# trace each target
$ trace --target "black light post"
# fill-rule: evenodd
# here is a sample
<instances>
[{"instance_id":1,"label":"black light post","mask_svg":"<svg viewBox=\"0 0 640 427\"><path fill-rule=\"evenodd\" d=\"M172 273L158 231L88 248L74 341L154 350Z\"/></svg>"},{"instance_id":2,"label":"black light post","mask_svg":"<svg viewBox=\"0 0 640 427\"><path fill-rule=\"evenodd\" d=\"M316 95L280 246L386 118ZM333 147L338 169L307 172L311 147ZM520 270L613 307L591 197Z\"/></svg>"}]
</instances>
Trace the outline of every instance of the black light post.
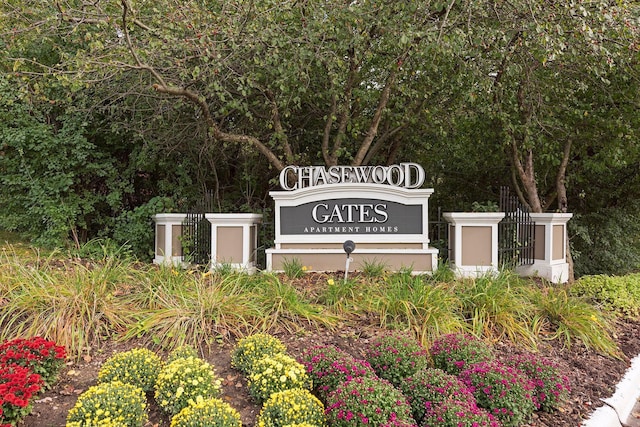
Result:
<instances>
[{"instance_id":1,"label":"black light post","mask_svg":"<svg viewBox=\"0 0 640 427\"><path fill-rule=\"evenodd\" d=\"M350 254L354 251L356 246L354 242L352 240L348 240L343 243L343 248L347 256L346 260L345 271L344 281L346 282L347 280L350 263L350 262L354 260L350 257Z\"/></svg>"}]
</instances>

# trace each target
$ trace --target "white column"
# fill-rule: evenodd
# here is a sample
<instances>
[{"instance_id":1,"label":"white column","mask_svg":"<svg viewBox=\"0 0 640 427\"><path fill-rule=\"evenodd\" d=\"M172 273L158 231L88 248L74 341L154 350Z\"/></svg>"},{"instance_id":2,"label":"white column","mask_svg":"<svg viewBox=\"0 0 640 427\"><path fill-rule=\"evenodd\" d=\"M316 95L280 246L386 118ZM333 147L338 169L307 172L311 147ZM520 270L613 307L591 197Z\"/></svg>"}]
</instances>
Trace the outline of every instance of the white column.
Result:
<instances>
[{"instance_id":1,"label":"white column","mask_svg":"<svg viewBox=\"0 0 640 427\"><path fill-rule=\"evenodd\" d=\"M449 235L449 248L453 247L452 260L452 266L458 277L476 277L486 274L491 274L498 271L498 223L504 218L505 214L501 212L457 212L455 213L444 213L443 216L451 225L453 233ZM453 242L451 238L453 234Z\"/></svg>"},{"instance_id":2,"label":"white column","mask_svg":"<svg viewBox=\"0 0 640 427\"><path fill-rule=\"evenodd\" d=\"M174 226L178 226L182 227L182 223L186 218L187 214L181 213L160 213L153 216L156 231L155 236L155 256L153 262L156 264L179 265L183 264L183 256L173 256L174 249L174 241L173 230ZM164 241L162 245L158 245L159 233L158 231L160 226L164 227Z\"/></svg>"},{"instance_id":3,"label":"white column","mask_svg":"<svg viewBox=\"0 0 640 427\"><path fill-rule=\"evenodd\" d=\"M537 256L532 265L519 266L516 270L521 276L534 276L544 278L554 283L566 283L569 278L569 266L566 260L567 234L567 223L574 214L568 213L529 213L530 216L536 227L544 227L542 234L536 231L535 252L544 256ZM540 251L540 245L543 245L544 251Z\"/></svg>"},{"instance_id":4,"label":"white column","mask_svg":"<svg viewBox=\"0 0 640 427\"><path fill-rule=\"evenodd\" d=\"M229 264L234 268L252 273L256 270L256 266L251 257L251 252L257 250L257 228L252 240L251 227L256 227L262 220L262 214L228 213L211 213L204 216L212 224L211 231L212 235L211 244L211 268L214 269L222 265L236 252L240 252L241 259L235 259ZM220 242L220 230L239 228L242 230L242 236L238 236L237 240L224 242ZM217 243L224 244L226 247L221 251Z\"/></svg>"}]
</instances>

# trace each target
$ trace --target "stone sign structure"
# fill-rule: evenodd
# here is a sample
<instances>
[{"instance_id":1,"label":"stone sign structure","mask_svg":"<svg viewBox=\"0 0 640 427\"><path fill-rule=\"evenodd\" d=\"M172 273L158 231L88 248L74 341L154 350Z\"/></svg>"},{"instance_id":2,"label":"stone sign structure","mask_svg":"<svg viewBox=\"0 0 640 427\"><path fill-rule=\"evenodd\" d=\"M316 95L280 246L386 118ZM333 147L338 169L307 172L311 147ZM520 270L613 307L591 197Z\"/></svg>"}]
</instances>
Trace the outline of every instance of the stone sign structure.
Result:
<instances>
[{"instance_id":1,"label":"stone sign structure","mask_svg":"<svg viewBox=\"0 0 640 427\"><path fill-rule=\"evenodd\" d=\"M382 266L389 271L409 270L416 274L431 273L438 267L438 249L429 246L428 201L434 189L422 189L426 173L418 163L402 163L390 166L287 166L279 175L281 190L269 192L275 203L275 232L274 247L266 250L266 271L285 271L287 263L300 263L309 271L341 271L349 267L362 271L368 266ZM498 223L505 217L505 212L453 212L442 215L449 223L449 261L457 277L476 277L498 272ZM205 213L203 217L211 223L209 262L210 269L226 266L250 273L257 271L258 229L263 215L240 213ZM568 281L569 270L566 259L567 223L572 215L556 213L528 214L535 224L534 249L535 255L532 265L520 265L515 268L520 275L542 277L555 283ZM187 213L164 213L153 216L156 223L155 263L185 266L190 262L183 254L184 223ZM351 252L346 254L347 242Z\"/></svg>"},{"instance_id":2,"label":"stone sign structure","mask_svg":"<svg viewBox=\"0 0 640 427\"><path fill-rule=\"evenodd\" d=\"M344 269L345 264L344 241L351 240L356 243L356 249L351 256L356 269L362 269L367 263L384 265L389 270L411 269L415 273L433 272L437 266L437 249L429 247L428 228L428 200L433 190L420 188L424 182L424 169L414 162L390 166L335 166L327 168L320 166L288 166L280 173L280 184L284 191L269 192L275 202L275 247L266 251L267 270L282 271L287 262L298 261L310 271L335 271Z\"/></svg>"}]
</instances>

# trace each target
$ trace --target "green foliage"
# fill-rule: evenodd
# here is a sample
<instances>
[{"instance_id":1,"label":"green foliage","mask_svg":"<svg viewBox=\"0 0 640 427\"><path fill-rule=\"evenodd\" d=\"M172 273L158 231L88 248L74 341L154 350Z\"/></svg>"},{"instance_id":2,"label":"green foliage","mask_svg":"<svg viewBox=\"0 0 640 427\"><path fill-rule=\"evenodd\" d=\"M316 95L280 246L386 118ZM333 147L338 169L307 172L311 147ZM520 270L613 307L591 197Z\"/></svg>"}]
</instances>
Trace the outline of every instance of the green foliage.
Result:
<instances>
[{"instance_id":1,"label":"green foliage","mask_svg":"<svg viewBox=\"0 0 640 427\"><path fill-rule=\"evenodd\" d=\"M374 377L357 377L343 383L332 393L328 396L326 404L326 412L328 424L335 427L381 425L392 425L400 427L407 427L416 425L411 415L411 408L402 393L387 381Z\"/></svg>"},{"instance_id":2,"label":"green foliage","mask_svg":"<svg viewBox=\"0 0 640 427\"><path fill-rule=\"evenodd\" d=\"M214 398L212 399L207 399L184 408L179 413L172 417L170 427L241 427L242 425L240 414L227 403L220 399Z\"/></svg>"},{"instance_id":3,"label":"green foliage","mask_svg":"<svg viewBox=\"0 0 640 427\"><path fill-rule=\"evenodd\" d=\"M158 355L151 351L145 348L137 348L127 351L117 353L106 360L102 365L98 373L98 383L103 383L115 381L131 384L142 389L146 392L154 390L157 377L164 364Z\"/></svg>"},{"instance_id":4,"label":"green foliage","mask_svg":"<svg viewBox=\"0 0 640 427\"><path fill-rule=\"evenodd\" d=\"M495 357L492 348L483 341L469 334L462 333L456 334L447 334L440 337L435 340L429 350L434 366L450 374L456 375L465 369L470 365L481 362L492 361Z\"/></svg>"},{"instance_id":5,"label":"green foliage","mask_svg":"<svg viewBox=\"0 0 640 427\"><path fill-rule=\"evenodd\" d=\"M178 414L183 409L189 406L220 395L222 382L215 374L213 366L201 359L190 357L177 359L165 365L158 374L154 396L157 403L164 411L172 415Z\"/></svg>"},{"instance_id":6,"label":"green foliage","mask_svg":"<svg viewBox=\"0 0 640 427\"><path fill-rule=\"evenodd\" d=\"M96 425L108 427L122 426L133 427L142 427L147 420L146 406L146 397L142 389L130 384L115 381L92 386L79 396L75 405L69 412L67 418L67 426L80 427L87 427Z\"/></svg>"},{"instance_id":7,"label":"green foliage","mask_svg":"<svg viewBox=\"0 0 640 427\"><path fill-rule=\"evenodd\" d=\"M400 332L393 332L376 338L370 343L365 352L365 358L369 363L379 377L391 382L394 386L399 387L405 378L412 375L428 365L428 358L426 350L416 341L414 337Z\"/></svg>"},{"instance_id":8,"label":"green foliage","mask_svg":"<svg viewBox=\"0 0 640 427\"><path fill-rule=\"evenodd\" d=\"M243 338L238 341L231 355L231 365L246 375L252 372L253 366L257 361L266 356L274 356L277 354L286 353L286 346L277 338L271 335L262 333L258 333Z\"/></svg>"},{"instance_id":9,"label":"green foliage","mask_svg":"<svg viewBox=\"0 0 640 427\"><path fill-rule=\"evenodd\" d=\"M636 273L623 276L613 277L604 275L584 276L574 283L569 289L570 295L587 298L594 303L606 310L621 314L622 315L634 318L640 316L640 274Z\"/></svg>"},{"instance_id":10,"label":"green foliage","mask_svg":"<svg viewBox=\"0 0 640 427\"><path fill-rule=\"evenodd\" d=\"M266 355L256 361L252 366L251 371L248 376L248 390L252 397L258 402L264 402L274 393L290 389L306 389L310 390L312 387L312 382L307 374L303 365L290 356L283 353L279 353L272 355Z\"/></svg>"},{"instance_id":11,"label":"green foliage","mask_svg":"<svg viewBox=\"0 0 640 427\"><path fill-rule=\"evenodd\" d=\"M171 212L174 204L171 198L157 196L145 203L136 207L130 211L124 211L117 217L114 220L112 235L113 240L121 245L126 245L131 248L132 254L141 261L151 261L154 254L154 248L155 228L152 216L158 213L162 213Z\"/></svg>"},{"instance_id":12,"label":"green foliage","mask_svg":"<svg viewBox=\"0 0 640 427\"><path fill-rule=\"evenodd\" d=\"M471 208L472 212L497 212L499 211L499 207L497 203L492 201L487 201L483 203L477 202L477 201L472 203Z\"/></svg>"},{"instance_id":13,"label":"green foliage","mask_svg":"<svg viewBox=\"0 0 640 427\"><path fill-rule=\"evenodd\" d=\"M323 403L306 389L294 388L274 393L269 398L263 405L257 420L257 427L275 427L296 426L301 427L306 426L325 427L327 424L325 420Z\"/></svg>"}]
</instances>

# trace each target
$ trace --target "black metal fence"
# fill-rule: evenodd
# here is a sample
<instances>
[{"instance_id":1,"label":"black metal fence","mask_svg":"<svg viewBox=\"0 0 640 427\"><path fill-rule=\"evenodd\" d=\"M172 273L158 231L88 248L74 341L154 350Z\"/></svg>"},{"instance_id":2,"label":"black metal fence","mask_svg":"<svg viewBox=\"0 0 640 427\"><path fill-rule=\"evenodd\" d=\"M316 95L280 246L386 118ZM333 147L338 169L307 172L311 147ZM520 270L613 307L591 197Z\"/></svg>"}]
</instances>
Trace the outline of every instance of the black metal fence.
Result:
<instances>
[{"instance_id":1,"label":"black metal fence","mask_svg":"<svg viewBox=\"0 0 640 427\"><path fill-rule=\"evenodd\" d=\"M190 263L201 265L208 265L211 261L211 246L212 242L211 231L211 224L205 217L205 213L209 213L213 212L213 193L206 193L201 202L192 207L188 212L183 224L182 246L184 260Z\"/></svg>"},{"instance_id":2,"label":"black metal fence","mask_svg":"<svg viewBox=\"0 0 640 427\"><path fill-rule=\"evenodd\" d=\"M505 217L498 225L498 259L500 267L512 268L521 265L530 265L534 263L534 238L535 224L530 217L528 208L520 202L517 196L510 193L509 187L500 187L500 201L499 205L500 211L505 213Z\"/></svg>"},{"instance_id":3,"label":"black metal fence","mask_svg":"<svg viewBox=\"0 0 640 427\"><path fill-rule=\"evenodd\" d=\"M430 246L437 248L439 250L439 254L438 254L440 262L447 262L450 258L449 235L449 223L442 218L441 208L437 208L436 221L429 221L429 227L428 236L430 240Z\"/></svg>"}]
</instances>

